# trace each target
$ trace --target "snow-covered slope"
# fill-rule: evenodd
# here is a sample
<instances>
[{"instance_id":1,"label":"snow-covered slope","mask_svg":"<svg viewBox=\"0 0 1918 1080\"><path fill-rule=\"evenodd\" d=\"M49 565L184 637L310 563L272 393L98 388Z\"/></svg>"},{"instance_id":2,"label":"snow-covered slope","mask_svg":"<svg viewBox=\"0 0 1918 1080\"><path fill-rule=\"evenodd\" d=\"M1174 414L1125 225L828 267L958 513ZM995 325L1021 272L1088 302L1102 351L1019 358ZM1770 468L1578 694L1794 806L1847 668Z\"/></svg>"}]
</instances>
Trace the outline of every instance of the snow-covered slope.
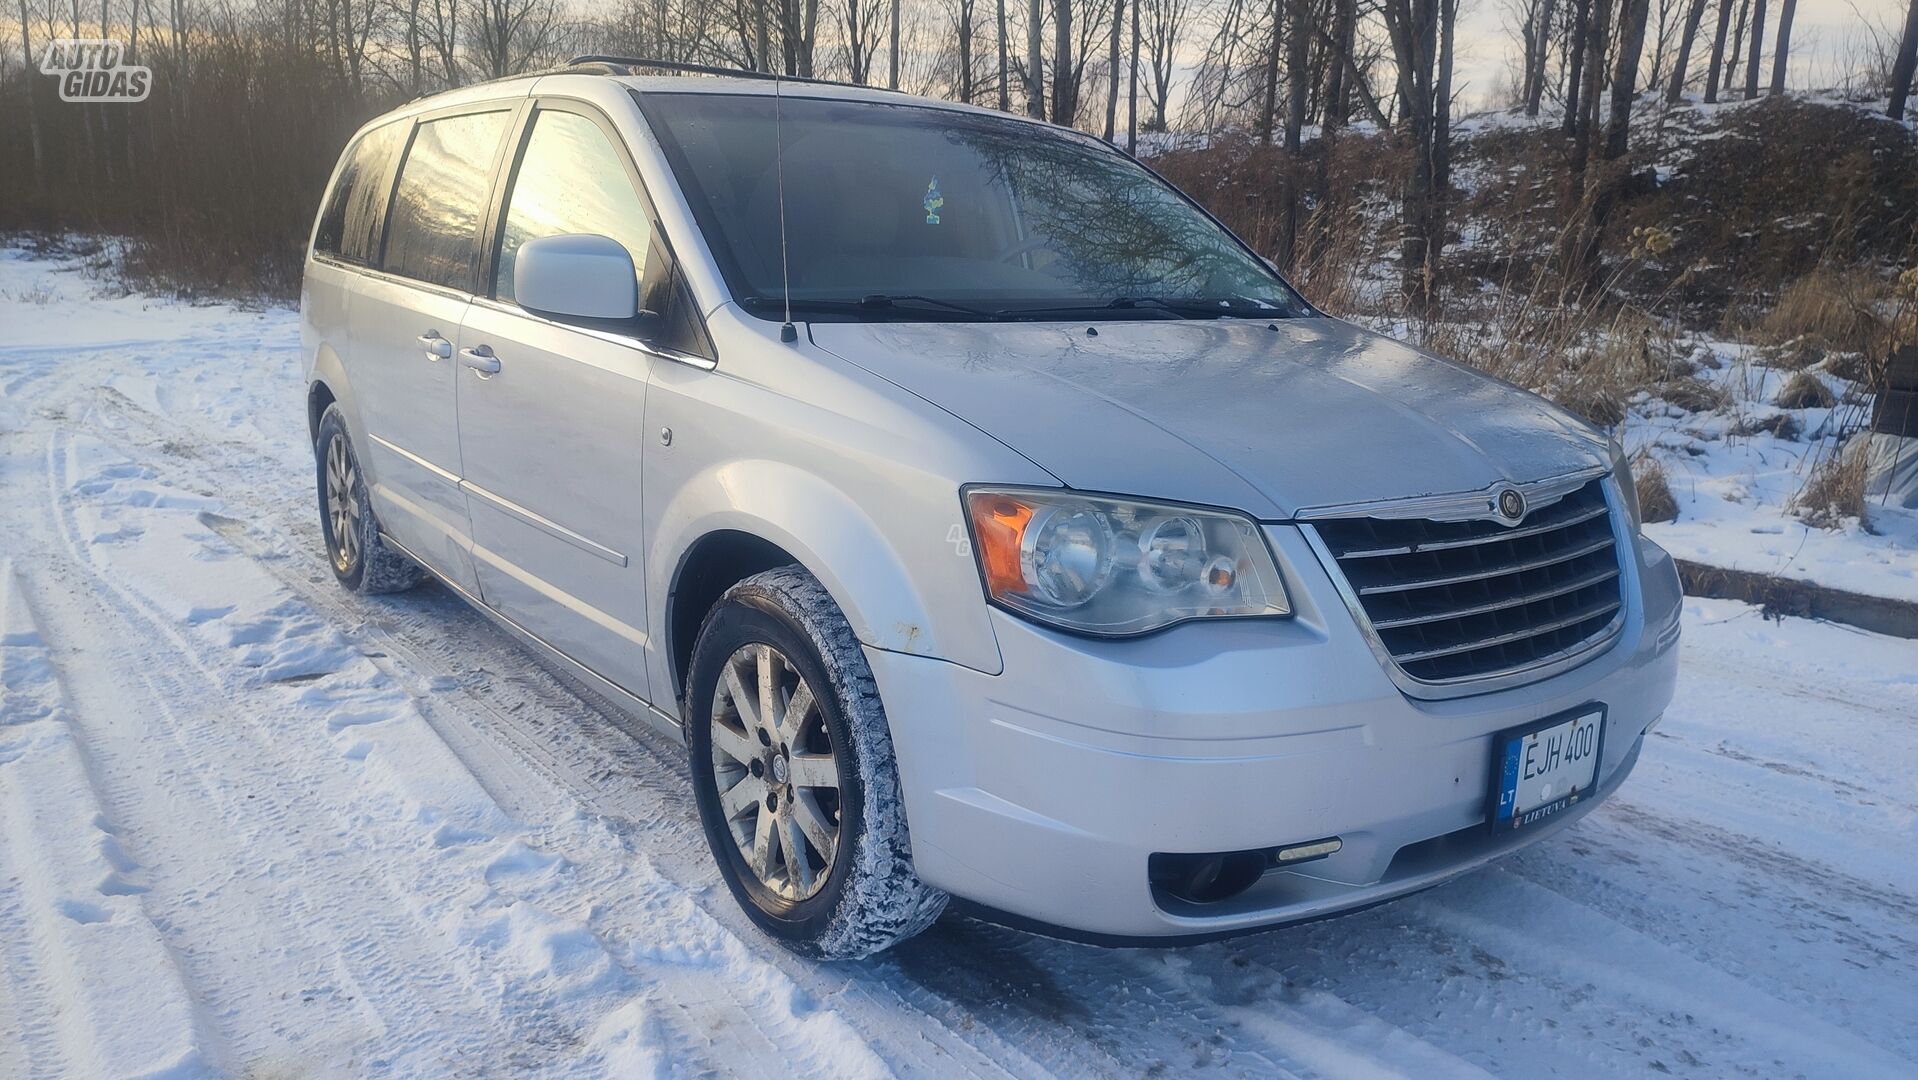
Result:
<instances>
[{"instance_id":1,"label":"snow-covered slope","mask_svg":"<svg viewBox=\"0 0 1918 1080\"><path fill-rule=\"evenodd\" d=\"M1181 1075L1779 1074L1909 1076L1918 1070L1918 988L1908 975L1918 948L1918 646L1715 602L1689 606L1681 695L1622 794L1562 837L1446 887L1345 919L1181 950L1097 950L949 916L924 937L868 963L819 965L792 958L752 931L709 869L678 750L580 695L439 589L369 601L339 593L320 558L292 315L98 296L72 265L2 252L0 272L0 1076L397 1075Z\"/></svg>"}]
</instances>

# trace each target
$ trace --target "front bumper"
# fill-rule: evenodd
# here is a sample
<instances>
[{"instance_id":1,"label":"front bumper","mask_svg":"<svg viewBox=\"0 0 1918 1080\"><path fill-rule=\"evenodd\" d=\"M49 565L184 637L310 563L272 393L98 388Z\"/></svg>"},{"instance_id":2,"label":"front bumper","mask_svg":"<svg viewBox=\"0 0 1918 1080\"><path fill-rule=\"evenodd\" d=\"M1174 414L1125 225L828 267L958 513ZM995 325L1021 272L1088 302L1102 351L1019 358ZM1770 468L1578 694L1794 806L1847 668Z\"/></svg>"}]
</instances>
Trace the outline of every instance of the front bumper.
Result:
<instances>
[{"instance_id":1,"label":"front bumper","mask_svg":"<svg viewBox=\"0 0 1918 1080\"><path fill-rule=\"evenodd\" d=\"M966 900L1035 921L1093 935L1152 938L1206 936L1313 918L1415 891L1564 828L1616 788L1634 765L1644 734L1670 702L1675 682L1679 589L1669 556L1640 539L1628 575L1631 610L1616 642L1589 662L1539 683L1440 702L1408 698L1389 679L1298 531L1275 526L1267 532L1282 559L1296 611L1293 619L1196 622L1136 641L1090 640L1057 634L993 612L1005 670L996 676L933 659L867 649L892 726L917 871L922 879ZM1516 837L1494 836L1484 823L1495 733L1593 701L1609 707L1598 796ZM1225 852L1307 842L1335 835L1344 846L1329 858L1267 873L1253 888L1218 904L1193 906L1154 891L1146 867L1152 853Z\"/></svg>"}]
</instances>

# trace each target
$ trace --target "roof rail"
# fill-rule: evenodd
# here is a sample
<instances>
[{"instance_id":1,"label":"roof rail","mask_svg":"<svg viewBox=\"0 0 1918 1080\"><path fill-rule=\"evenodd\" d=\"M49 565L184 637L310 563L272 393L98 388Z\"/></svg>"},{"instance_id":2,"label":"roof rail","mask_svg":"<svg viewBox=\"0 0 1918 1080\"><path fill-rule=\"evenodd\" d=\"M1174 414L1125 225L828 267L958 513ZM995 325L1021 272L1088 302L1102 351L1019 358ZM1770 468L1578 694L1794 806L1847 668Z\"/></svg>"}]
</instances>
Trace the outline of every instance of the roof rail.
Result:
<instances>
[{"instance_id":1,"label":"roof rail","mask_svg":"<svg viewBox=\"0 0 1918 1080\"><path fill-rule=\"evenodd\" d=\"M812 77L782 75L771 72L690 62L599 54L588 54L572 58L566 67L599 66L611 69L608 74L633 74L632 69L636 68L774 81L822 85L854 87L885 92L904 93L889 88L849 83Z\"/></svg>"}]
</instances>

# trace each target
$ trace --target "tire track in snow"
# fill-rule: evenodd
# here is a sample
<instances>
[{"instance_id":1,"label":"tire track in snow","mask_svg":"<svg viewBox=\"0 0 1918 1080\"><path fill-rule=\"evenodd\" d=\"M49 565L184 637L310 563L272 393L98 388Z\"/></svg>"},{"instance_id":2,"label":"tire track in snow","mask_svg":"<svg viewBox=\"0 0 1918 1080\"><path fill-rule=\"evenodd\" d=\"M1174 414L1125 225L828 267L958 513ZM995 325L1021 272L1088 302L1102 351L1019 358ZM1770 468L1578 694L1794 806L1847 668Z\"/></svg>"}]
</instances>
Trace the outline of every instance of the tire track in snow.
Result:
<instances>
[{"instance_id":1,"label":"tire track in snow","mask_svg":"<svg viewBox=\"0 0 1918 1080\"><path fill-rule=\"evenodd\" d=\"M782 992L778 979L751 981L743 988L730 985L738 975L738 957L727 957L734 969L723 972L702 970L704 964L669 964L657 970L646 962L649 951L631 943L610 942L598 947L633 980L642 998L664 998L680 1009L684 1002L714 998L712 986L723 988L718 997L729 999L726 1008L700 1018L704 1022L689 1026L682 1022L677 1043L683 1048L682 1061L710 1060L729 1072L763 1072L774 1067L805 1066L801 1071L844 1072L853 1075L869 1075L880 1068L863 1043L848 1040L844 1032L834 1032L839 1018L820 1011L787 988ZM122 601L120 618L138 629L142 638L169 640L178 659L198 669L209 689L223 682L231 684L231 675L219 670L233 661L170 629L168 613L154 609L152 602L126 589L116 589ZM354 951L355 942L348 940L348 957L382 965L378 971L360 972L363 980L383 984L390 970L431 970L432 957L442 950L435 948L420 952L408 963L405 949L397 947L392 934L379 934ZM274 763L272 750L288 740L277 729L273 737L262 741L277 745L248 747L247 758L260 757L276 767L268 770L298 777L301 762L286 754ZM378 921L379 902L345 896L336 898L347 916ZM207 696L178 685L151 686L152 697L165 701ZM731 1022L730 1038L716 1045L702 1041L699 1034L704 1028L716 1026L713 1021ZM461 1021L457 1016L435 1016L436 1024L448 1024L455 1030L486 1030L491 1024ZM404 1015L403 1004L390 997L372 1012L381 1017ZM279 604L274 610L280 621L300 621L304 613ZM678 1012L654 1010L646 1019L656 1029L658 1017L673 1018ZM348 698L326 703L351 710L364 703ZM744 1030L768 1024L772 1026L757 1039L745 1036ZM673 986L700 988L697 995L682 993L674 1000ZM678 888L653 879L647 887L675 892ZM300 694L307 698L319 692L325 683L317 682ZM780 1028L802 1028L813 1033L808 1037L792 1038L795 1033ZM103 576L96 583L111 590L116 586ZM331 802L350 803L352 795L342 795ZM439 907L443 900L429 898L428 907ZM405 982L396 982L393 988L404 994ZM513 1058L516 1067L533 1063ZM600 861L609 861L606 856L620 853L599 853ZM375 985L361 990L382 990L383 985ZM536 1021L542 1014L536 1009L530 1013ZM163 663L149 666L167 668L175 665ZM305 679L304 673L293 673L291 677ZM467 771L455 768L463 778ZM219 616L230 621L238 616ZM514 933L513 926L501 932ZM403 701L410 708L416 702ZM631 890L630 882L620 886ZM990 1066L982 1057L978 1063ZM377 726L375 717L367 721Z\"/></svg>"},{"instance_id":2,"label":"tire track in snow","mask_svg":"<svg viewBox=\"0 0 1918 1080\"><path fill-rule=\"evenodd\" d=\"M7 1010L0 1015L19 1025L0 1061L6 1075L188 1076L203 1069L201 1027L185 985L140 895L139 867L127 854L102 808L100 793L72 729L67 703L43 637L9 561L0 559L0 909L13 916L0 925L0 955L6 956Z\"/></svg>"}]
</instances>

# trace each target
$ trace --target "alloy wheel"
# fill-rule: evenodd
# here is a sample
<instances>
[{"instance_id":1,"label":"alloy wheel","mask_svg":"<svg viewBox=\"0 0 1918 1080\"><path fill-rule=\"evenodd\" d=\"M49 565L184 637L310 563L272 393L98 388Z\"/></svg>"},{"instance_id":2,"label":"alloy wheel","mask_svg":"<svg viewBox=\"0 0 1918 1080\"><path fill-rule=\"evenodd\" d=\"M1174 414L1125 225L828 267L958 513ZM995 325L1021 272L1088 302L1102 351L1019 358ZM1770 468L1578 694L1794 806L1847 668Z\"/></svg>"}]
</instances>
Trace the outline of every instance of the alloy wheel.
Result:
<instances>
[{"instance_id":1,"label":"alloy wheel","mask_svg":"<svg viewBox=\"0 0 1918 1080\"><path fill-rule=\"evenodd\" d=\"M813 690L785 655L769 645L753 643L738 648L725 662L711 708L711 762L724 821L747 866L763 886L786 901L799 902L818 893L830 875L841 838L839 766L825 720Z\"/></svg>"},{"instance_id":2,"label":"alloy wheel","mask_svg":"<svg viewBox=\"0 0 1918 1080\"><path fill-rule=\"evenodd\" d=\"M344 436L336 432L328 443L325 476L327 514L333 541L333 558L337 571L349 574L357 561L359 553L359 506L355 494L356 468Z\"/></svg>"}]
</instances>

